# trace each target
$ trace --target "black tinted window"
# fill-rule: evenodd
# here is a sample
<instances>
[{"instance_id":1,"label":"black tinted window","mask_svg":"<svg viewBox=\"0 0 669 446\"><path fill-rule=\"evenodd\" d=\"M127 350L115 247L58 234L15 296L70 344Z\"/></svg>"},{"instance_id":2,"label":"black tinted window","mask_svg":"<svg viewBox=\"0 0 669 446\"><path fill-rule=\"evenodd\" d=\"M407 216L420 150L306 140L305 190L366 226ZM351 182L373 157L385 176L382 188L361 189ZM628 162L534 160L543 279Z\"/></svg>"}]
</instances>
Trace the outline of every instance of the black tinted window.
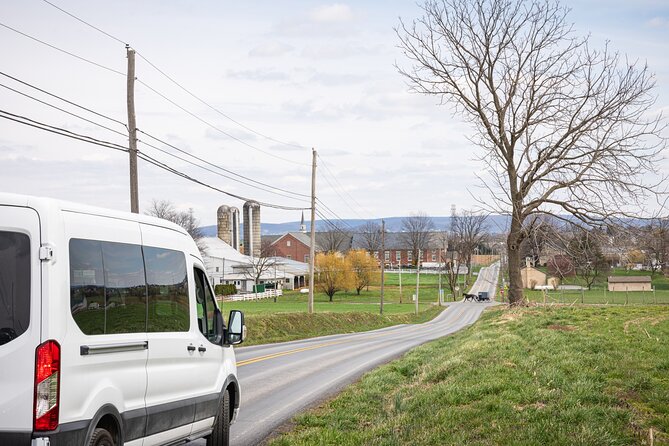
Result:
<instances>
[{"instance_id":1,"label":"black tinted window","mask_svg":"<svg viewBox=\"0 0 669 446\"><path fill-rule=\"evenodd\" d=\"M30 321L30 240L27 235L13 232L0 231L0 345L6 344L26 331Z\"/></svg>"},{"instance_id":2,"label":"black tinted window","mask_svg":"<svg viewBox=\"0 0 669 446\"><path fill-rule=\"evenodd\" d=\"M146 277L148 285L149 302L148 317L148 331L152 332L169 331L188 331L190 327L188 284L185 256L182 252L158 248L144 247L144 255L146 267Z\"/></svg>"},{"instance_id":3,"label":"black tinted window","mask_svg":"<svg viewBox=\"0 0 669 446\"><path fill-rule=\"evenodd\" d=\"M106 316L105 333L129 333L146 331L146 282L141 247L137 245L102 242L103 261L105 276L106 304Z\"/></svg>"},{"instance_id":4,"label":"black tinted window","mask_svg":"<svg viewBox=\"0 0 669 446\"><path fill-rule=\"evenodd\" d=\"M101 242L97 241L71 239L70 244L70 276L71 312L77 324L84 333L89 335L105 333L105 290Z\"/></svg>"},{"instance_id":5,"label":"black tinted window","mask_svg":"<svg viewBox=\"0 0 669 446\"><path fill-rule=\"evenodd\" d=\"M72 239L70 243L70 269L71 311L77 324L86 335L101 334L142 332L146 330L146 286L141 246L136 245L86 240Z\"/></svg>"}]
</instances>

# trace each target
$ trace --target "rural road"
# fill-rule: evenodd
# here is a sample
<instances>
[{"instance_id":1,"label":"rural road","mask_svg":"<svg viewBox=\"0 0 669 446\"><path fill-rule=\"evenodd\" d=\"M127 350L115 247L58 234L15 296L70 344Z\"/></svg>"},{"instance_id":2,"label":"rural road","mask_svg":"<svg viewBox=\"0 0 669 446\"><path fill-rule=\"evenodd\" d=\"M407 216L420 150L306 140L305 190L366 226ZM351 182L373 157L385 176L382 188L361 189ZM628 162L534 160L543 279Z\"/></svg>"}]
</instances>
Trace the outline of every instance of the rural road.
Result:
<instances>
[{"instance_id":1,"label":"rural road","mask_svg":"<svg viewBox=\"0 0 669 446\"><path fill-rule=\"evenodd\" d=\"M298 413L319 401L336 393L368 371L401 355L416 346L455 332L475 322L486 307L493 304L456 302L432 321L422 324L395 326L367 332L329 336L276 344L236 348L238 375L242 393L239 417L231 429L231 445L242 446L258 444ZM495 295L499 267L498 263L481 270L471 292L488 291L491 297Z\"/></svg>"}]
</instances>

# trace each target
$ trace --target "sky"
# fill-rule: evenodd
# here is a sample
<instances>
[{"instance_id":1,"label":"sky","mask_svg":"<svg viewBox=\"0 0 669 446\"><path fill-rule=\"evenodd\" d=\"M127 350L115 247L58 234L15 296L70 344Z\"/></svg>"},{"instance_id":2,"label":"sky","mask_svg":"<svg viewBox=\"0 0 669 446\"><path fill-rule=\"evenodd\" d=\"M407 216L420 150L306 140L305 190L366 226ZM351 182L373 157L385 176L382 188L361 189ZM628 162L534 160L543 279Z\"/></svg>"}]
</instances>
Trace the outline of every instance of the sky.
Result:
<instances>
[{"instance_id":1,"label":"sky","mask_svg":"<svg viewBox=\"0 0 669 446\"><path fill-rule=\"evenodd\" d=\"M135 101L138 128L164 142L158 142L140 133L140 151L198 180L236 195L278 205L299 208L309 206L312 147L318 151L317 190L321 212L329 218L380 218L420 212L435 216L450 215L451 204L462 210L475 207L474 196L485 196L476 175L483 170L479 149L468 140L473 131L449 105L439 105L435 99L412 93L394 65L406 62L397 46L396 28L400 18L408 21L420 15L415 1L358 1L354 2L177 0L114 1L48 0L114 37L92 29L41 0L0 1L0 23L100 65L82 61L0 26L0 71L100 113L104 118L68 106L64 108L110 128L104 129L0 87L0 109L70 131L126 146L125 127L105 117L126 123L126 48L120 41L129 43L142 57L137 56ZM129 211L128 154L93 145L0 119L0 191L51 197ZM594 44L602 47L605 41L631 59L647 63L657 79L655 112L669 109L669 0L572 0L564 3L573 9L569 17L579 34L590 34ZM203 225L215 224L218 205L242 206L244 202L186 180L139 160L139 209L145 212L153 200L170 200L178 209L192 209ZM230 175L209 165L205 171L143 144L149 141L159 149L186 158L170 146L251 179L291 192L261 190L216 174ZM302 212L263 207L262 222L296 221ZM66 105L0 74L0 83L60 106ZM150 65L147 60L212 108L200 102ZM666 160L658 170L669 172Z\"/></svg>"}]
</instances>

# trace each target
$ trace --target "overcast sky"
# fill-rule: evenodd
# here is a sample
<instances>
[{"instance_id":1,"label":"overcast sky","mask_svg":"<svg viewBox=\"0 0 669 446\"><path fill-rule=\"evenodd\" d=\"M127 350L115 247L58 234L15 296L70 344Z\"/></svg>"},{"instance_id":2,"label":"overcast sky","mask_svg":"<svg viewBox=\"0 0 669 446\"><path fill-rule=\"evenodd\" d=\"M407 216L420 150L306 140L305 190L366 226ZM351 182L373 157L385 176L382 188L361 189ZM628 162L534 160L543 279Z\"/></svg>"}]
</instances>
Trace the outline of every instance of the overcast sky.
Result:
<instances>
[{"instance_id":1,"label":"overcast sky","mask_svg":"<svg viewBox=\"0 0 669 446\"><path fill-rule=\"evenodd\" d=\"M317 195L335 215L345 218L370 218L406 215L420 210L431 215L449 215L451 203L462 209L474 206L470 194L481 194L475 175L480 166L475 160L478 151L465 137L472 131L448 106L438 106L433 99L411 94L393 64L403 62L393 30L400 17L409 21L420 14L414 1L361 1L342 3L307 1L94 1L52 0L57 5L133 46L138 52L178 82L229 117L260 134L291 145L281 144L245 129L194 99L138 57L136 78L217 128L211 128L163 99L141 83L136 86L137 127L181 149L247 177L302 194L310 194L311 146L317 149L327 169L320 165ZM48 196L128 211L129 207L127 154L69 139L0 119L0 191ZM0 26L1 71L123 122L127 120L124 76L65 55ZM574 9L570 17L579 33L591 33L594 45L601 46L605 40L633 60L646 61L657 77L657 110L669 108L669 0L571 0L566 3ZM126 67L125 46L83 24L40 0L0 1L0 22L58 47L124 74ZM139 176L140 209L144 211L152 199L169 199L182 209L192 208L203 224L214 224L217 206L225 204L241 207L243 202L187 181L140 161ZM0 109L125 146L124 137L67 115L0 87ZM235 194L277 204L308 207L309 203L262 191L197 168L141 144L138 149L198 179ZM264 223L299 220L300 211L261 210ZM0 83L37 96L32 90L0 75ZM123 133L124 127L91 114L86 117ZM159 149L175 151L159 142ZM140 134L140 140L155 142Z\"/></svg>"}]
</instances>

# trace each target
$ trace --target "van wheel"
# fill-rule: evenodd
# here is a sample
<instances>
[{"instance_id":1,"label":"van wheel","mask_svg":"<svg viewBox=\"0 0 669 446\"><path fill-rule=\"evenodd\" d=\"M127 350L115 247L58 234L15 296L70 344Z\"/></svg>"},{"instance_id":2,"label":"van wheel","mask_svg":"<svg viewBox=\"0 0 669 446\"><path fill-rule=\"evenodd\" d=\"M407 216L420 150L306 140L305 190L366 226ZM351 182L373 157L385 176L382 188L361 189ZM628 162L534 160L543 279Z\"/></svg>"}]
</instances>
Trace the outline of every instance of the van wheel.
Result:
<instances>
[{"instance_id":1,"label":"van wheel","mask_svg":"<svg viewBox=\"0 0 669 446\"><path fill-rule=\"evenodd\" d=\"M207 439L207 446L229 446L230 422L230 395L228 390L226 389L220 403L217 417L211 434Z\"/></svg>"},{"instance_id":2,"label":"van wheel","mask_svg":"<svg viewBox=\"0 0 669 446\"><path fill-rule=\"evenodd\" d=\"M89 442L89 446L114 446L114 440L111 434L106 429L100 428L96 428L93 433Z\"/></svg>"}]
</instances>

